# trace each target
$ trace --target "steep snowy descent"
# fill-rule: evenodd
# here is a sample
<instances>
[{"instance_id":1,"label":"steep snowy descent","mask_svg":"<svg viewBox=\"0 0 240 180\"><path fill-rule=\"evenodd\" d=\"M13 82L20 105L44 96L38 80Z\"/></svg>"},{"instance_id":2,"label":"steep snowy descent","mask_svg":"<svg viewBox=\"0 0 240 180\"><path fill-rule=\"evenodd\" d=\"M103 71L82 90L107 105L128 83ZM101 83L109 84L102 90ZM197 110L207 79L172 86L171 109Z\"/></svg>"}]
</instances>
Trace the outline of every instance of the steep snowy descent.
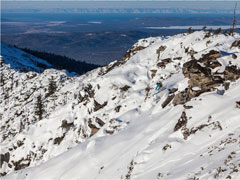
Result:
<instances>
[{"instance_id":1,"label":"steep snowy descent","mask_svg":"<svg viewBox=\"0 0 240 180\"><path fill-rule=\"evenodd\" d=\"M69 77L61 71L47 70L40 74L36 73L19 73L5 65L1 69L4 74L4 84L1 88L1 118L2 124L1 129L2 163L2 174L8 174L5 179L123 179L183 179L192 178L213 179L240 178L240 136L239 115L240 111L237 107L237 103L240 99L240 69L240 42L238 33L234 37L222 35L207 35L202 31L189 34L182 34L166 38L150 38L141 40L134 45L124 57L122 62L115 62L103 68L99 68L79 77ZM155 95L155 84L160 78L164 85L163 90Z\"/></svg>"}]
</instances>

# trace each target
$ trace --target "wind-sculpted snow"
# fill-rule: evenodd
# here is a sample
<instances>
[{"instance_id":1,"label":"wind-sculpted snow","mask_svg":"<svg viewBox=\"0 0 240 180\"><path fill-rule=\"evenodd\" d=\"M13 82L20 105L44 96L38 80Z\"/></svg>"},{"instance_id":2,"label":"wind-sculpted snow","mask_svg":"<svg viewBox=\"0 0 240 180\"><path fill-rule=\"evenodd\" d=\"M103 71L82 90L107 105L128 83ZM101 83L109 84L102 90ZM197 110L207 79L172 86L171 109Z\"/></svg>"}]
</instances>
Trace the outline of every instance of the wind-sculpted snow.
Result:
<instances>
[{"instance_id":1,"label":"wind-sculpted snow","mask_svg":"<svg viewBox=\"0 0 240 180\"><path fill-rule=\"evenodd\" d=\"M99 68L79 77L69 77L63 72L51 69L39 74L31 72L25 73L18 72L3 64L1 71L3 75L2 80L0 105L1 129L1 172L5 179L198 179L240 179L240 140L239 109L236 102L240 101L240 49L239 36L211 35L207 37L205 32L200 31L189 34L181 34L166 38L150 38L141 40L135 44L121 62L115 62L105 67ZM162 81L163 87L160 92L155 91L155 87L158 80Z\"/></svg>"}]
</instances>

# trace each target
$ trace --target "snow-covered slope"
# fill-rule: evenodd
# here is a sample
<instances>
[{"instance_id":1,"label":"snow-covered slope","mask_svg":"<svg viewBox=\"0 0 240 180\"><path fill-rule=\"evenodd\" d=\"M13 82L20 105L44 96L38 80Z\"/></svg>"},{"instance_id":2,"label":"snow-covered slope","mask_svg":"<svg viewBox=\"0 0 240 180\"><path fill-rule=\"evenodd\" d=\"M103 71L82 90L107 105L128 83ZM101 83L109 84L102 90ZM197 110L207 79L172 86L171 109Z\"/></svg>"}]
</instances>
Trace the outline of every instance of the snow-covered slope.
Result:
<instances>
[{"instance_id":1,"label":"snow-covered slope","mask_svg":"<svg viewBox=\"0 0 240 180\"><path fill-rule=\"evenodd\" d=\"M1 42L1 55L4 60L6 64L10 64L11 68L18 70L25 71L32 71L41 72L45 69L53 66L46 61L41 59L40 59L25 52L17 48L15 48L11 46Z\"/></svg>"},{"instance_id":2,"label":"snow-covered slope","mask_svg":"<svg viewBox=\"0 0 240 180\"><path fill-rule=\"evenodd\" d=\"M209 35L201 31L190 34L181 34L166 38L151 38L139 40L125 55L122 63L116 61L105 67L94 70L80 77L69 77L63 72L52 70L47 70L40 74L31 72L27 73L19 73L5 65L1 66L5 82L1 89L0 109L1 125L1 171L2 175L8 174L2 179L195 179L227 179L240 179L240 110L237 103L240 99L240 36ZM155 91L155 84L160 78L164 86L161 92Z\"/></svg>"}]
</instances>

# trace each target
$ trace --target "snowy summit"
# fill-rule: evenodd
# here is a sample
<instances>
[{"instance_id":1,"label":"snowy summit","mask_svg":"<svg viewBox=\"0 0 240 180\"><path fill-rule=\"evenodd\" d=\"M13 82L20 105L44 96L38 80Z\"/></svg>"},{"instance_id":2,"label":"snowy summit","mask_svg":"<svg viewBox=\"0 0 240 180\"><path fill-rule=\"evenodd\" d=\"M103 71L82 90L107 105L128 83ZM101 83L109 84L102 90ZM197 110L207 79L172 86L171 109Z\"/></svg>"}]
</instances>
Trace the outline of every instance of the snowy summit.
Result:
<instances>
[{"instance_id":1,"label":"snowy summit","mask_svg":"<svg viewBox=\"0 0 240 180\"><path fill-rule=\"evenodd\" d=\"M1 54L0 94L1 144L1 179L75 179L167 179L171 180L190 179L240 179L240 42L240 34L232 36L198 31L190 34L181 34L166 38L160 37L141 39L124 55L122 61L116 61L106 66L91 71L81 76L70 77L63 71L48 69L41 73L31 71L23 72L16 68L16 57L22 54L18 49L7 46L9 54ZM163 86L159 91L155 90L156 84L160 80ZM47 66L51 66L42 60L40 61Z\"/></svg>"}]
</instances>

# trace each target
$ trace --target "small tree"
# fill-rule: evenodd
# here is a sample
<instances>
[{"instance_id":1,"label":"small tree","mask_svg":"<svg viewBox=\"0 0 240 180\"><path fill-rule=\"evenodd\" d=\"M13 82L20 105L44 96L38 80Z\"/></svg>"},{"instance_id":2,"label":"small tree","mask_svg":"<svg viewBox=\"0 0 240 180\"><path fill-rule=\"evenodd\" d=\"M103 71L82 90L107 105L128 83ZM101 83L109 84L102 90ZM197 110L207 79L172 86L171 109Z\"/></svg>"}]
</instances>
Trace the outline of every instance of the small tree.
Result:
<instances>
[{"instance_id":1,"label":"small tree","mask_svg":"<svg viewBox=\"0 0 240 180\"><path fill-rule=\"evenodd\" d=\"M213 30L211 27L208 31L208 33L210 33L211 34Z\"/></svg>"},{"instance_id":2,"label":"small tree","mask_svg":"<svg viewBox=\"0 0 240 180\"><path fill-rule=\"evenodd\" d=\"M217 28L214 32L215 35L217 35L221 32L221 28Z\"/></svg>"},{"instance_id":3,"label":"small tree","mask_svg":"<svg viewBox=\"0 0 240 180\"><path fill-rule=\"evenodd\" d=\"M55 93L57 86L56 88L56 83L53 79L53 77L52 77L49 82L48 91L47 96L49 96Z\"/></svg>"},{"instance_id":4,"label":"small tree","mask_svg":"<svg viewBox=\"0 0 240 180\"><path fill-rule=\"evenodd\" d=\"M0 86L4 86L5 82L4 80L4 76L2 72L0 72Z\"/></svg>"},{"instance_id":5,"label":"small tree","mask_svg":"<svg viewBox=\"0 0 240 180\"><path fill-rule=\"evenodd\" d=\"M194 30L192 30L192 27L189 27L187 33L190 34L194 32Z\"/></svg>"},{"instance_id":6,"label":"small tree","mask_svg":"<svg viewBox=\"0 0 240 180\"><path fill-rule=\"evenodd\" d=\"M236 13L237 1L235 4L234 10L233 19L232 28L230 30L230 34L232 37L234 33L234 29L236 22Z\"/></svg>"},{"instance_id":7,"label":"small tree","mask_svg":"<svg viewBox=\"0 0 240 180\"><path fill-rule=\"evenodd\" d=\"M228 31L226 30L222 33L226 36L228 35Z\"/></svg>"},{"instance_id":8,"label":"small tree","mask_svg":"<svg viewBox=\"0 0 240 180\"><path fill-rule=\"evenodd\" d=\"M4 75L1 69L0 74L0 86L4 86ZM4 63L3 62L0 58L0 68L2 68Z\"/></svg>"},{"instance_id":9,"label":"small tree","mask_svg":"<svg viewBox=\"0 0 240 180\"><path fill-rule=\"evenodd\" d=\"M35 107L35 113L39 118L39 120L41 120L43 116L44 110L42 99L41 93L37 98L37 101Z\"/></svg>"}]
</instances>

